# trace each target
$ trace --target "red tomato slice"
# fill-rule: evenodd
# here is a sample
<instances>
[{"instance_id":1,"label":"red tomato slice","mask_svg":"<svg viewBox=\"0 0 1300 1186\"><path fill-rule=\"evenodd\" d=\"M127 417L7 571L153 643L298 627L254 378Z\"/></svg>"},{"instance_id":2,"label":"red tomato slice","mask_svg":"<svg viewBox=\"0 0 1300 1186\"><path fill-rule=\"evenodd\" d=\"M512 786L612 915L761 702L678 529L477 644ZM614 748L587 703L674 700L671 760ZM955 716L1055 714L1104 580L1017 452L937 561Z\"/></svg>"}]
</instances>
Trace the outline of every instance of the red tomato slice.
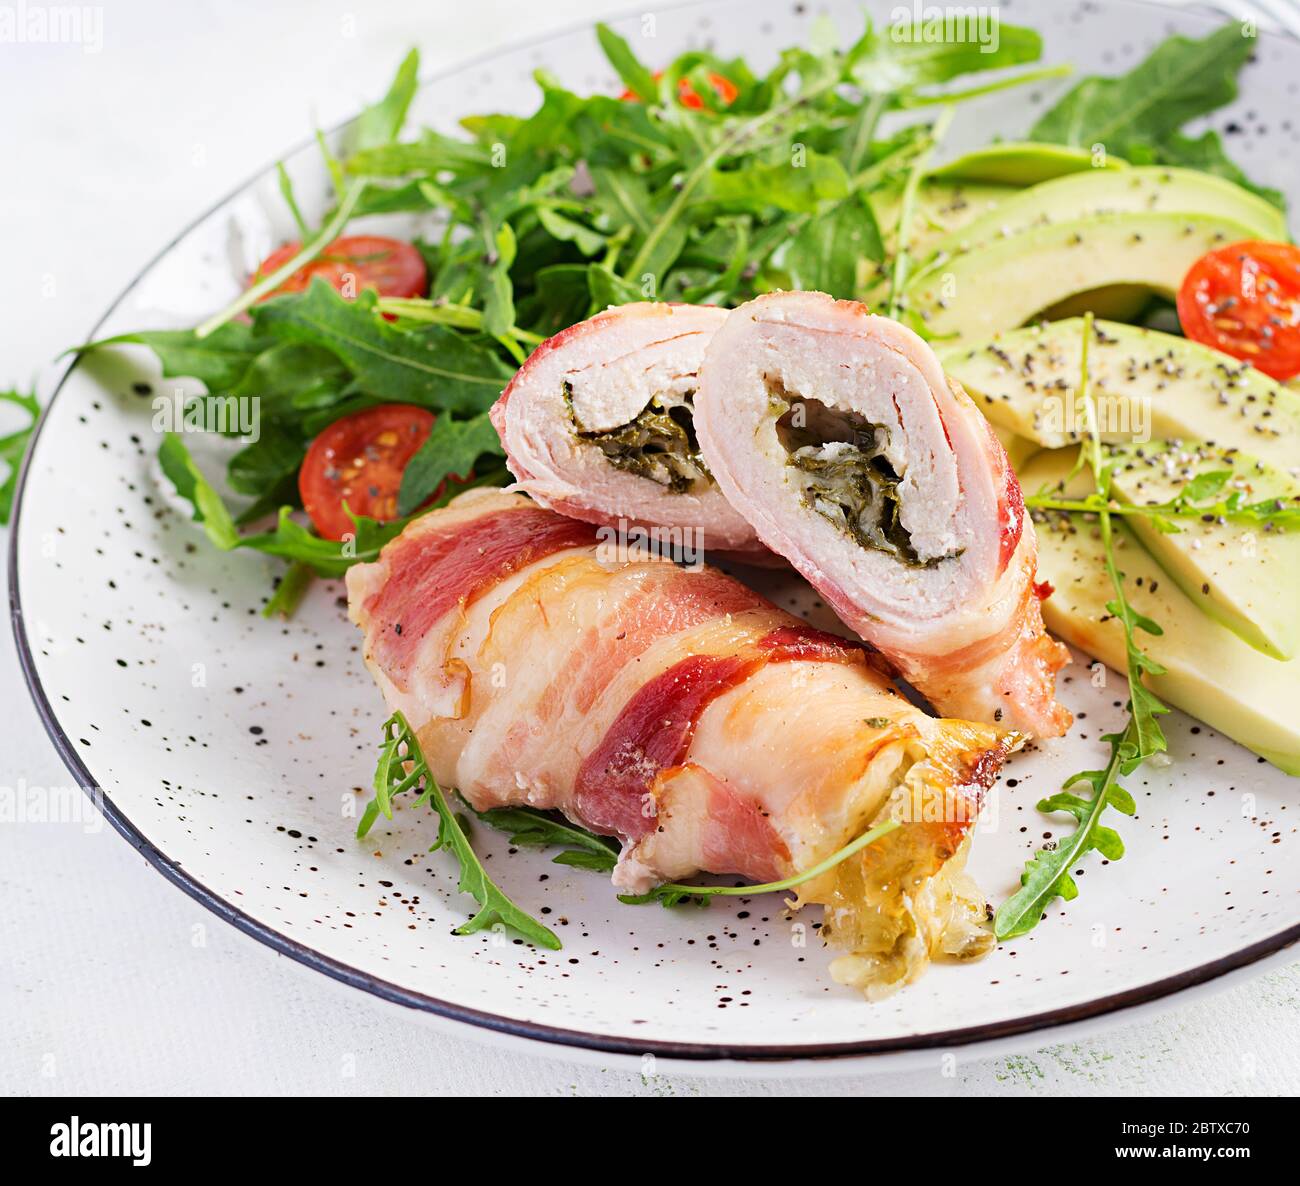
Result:
<instances>
[{"instance_id":1,"label":"red tomato slice","mask_svg":"<svg viewBox=\"0 0 1300 1186\"><path fill-rule=\"evenodd\" d=\"M296 271L264 298L306 290L314 277L321 277L347 298L354 299L362 288L373 288L382 296L410 298L424 295L428 281L425 263L418 250L410 244L389 238L374 236L350 236L337 239L325 247L320 255ZM294 242L284 245L265 259L252 278L253 284L286 263L300 250L302 244Z\"/></svg>"},{"instance_id":2,"label":"red tomato slice","mask_svg":"<svg viewBox=\"0 0 1300 1186\"><path fill-rule=\"evenodd\" d=\"M429 435L435 419L431 412L411 405L385 404L359 411L334 422L314 439L299 470L299 488L304 507L321 537L338 540L355 529L347 510L383 522L397 518L397 499L404 468Z\"/></svg>"},{"instance_id":3,"label":"red tomato slice","mask_svg":"<svg viewBox=\"0 0 1300 1186\"><path fill-rule=\"evenodd\" d=\"M1177 297L1177 310L1184 333L1190 338L1245 361L1281 382L1300 374L1300 249L1293 244L1265 241L1245 241L1214 249L1198 259L1184 278Z\"/></svg>"}]
</instances>

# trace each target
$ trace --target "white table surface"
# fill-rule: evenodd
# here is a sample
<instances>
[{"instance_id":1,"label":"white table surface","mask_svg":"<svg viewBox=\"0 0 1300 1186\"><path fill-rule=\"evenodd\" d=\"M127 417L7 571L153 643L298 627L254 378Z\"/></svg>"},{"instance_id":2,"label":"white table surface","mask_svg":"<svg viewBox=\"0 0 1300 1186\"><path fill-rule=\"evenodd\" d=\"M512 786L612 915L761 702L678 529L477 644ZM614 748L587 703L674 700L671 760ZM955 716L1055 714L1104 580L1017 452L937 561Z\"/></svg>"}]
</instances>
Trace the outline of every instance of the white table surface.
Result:
<instances>
[{"instance_id":1,"label":"white table surface","mask_svg":"<svg viewBox=\"0 0 1300 1186\"><path fill-rule=\"evenodd\" d=\"M0 1089L6 1093L475 1093L705 1095L722 1093L1089 1094L1197 1093L1227 1095L1300 1092L1300 963L1220 994L1084 1041L991 1060L959 1054L955 1075L937 1051L929 1067L848 1079L704 1080L659 1069L653 1076L486 1046L466 1030L450 1036L391 1006L335 985L230 928L162 879L107 826L92 834L72 824L2 823L0 829ZM91 54L80 45L0 45L0 261L0 385L48 382L50 360L84 335L123 286L178 229L316 124L328 127L380 92L407 45L419 43L426 71L486 49L626 9L630 0L424 3L317 1L299 6L240 0L115 0L103 7L103 49ZM0 637L0 785L65 785L69 780L28 701L7 629Z\"/></svg>"}]
</instances>

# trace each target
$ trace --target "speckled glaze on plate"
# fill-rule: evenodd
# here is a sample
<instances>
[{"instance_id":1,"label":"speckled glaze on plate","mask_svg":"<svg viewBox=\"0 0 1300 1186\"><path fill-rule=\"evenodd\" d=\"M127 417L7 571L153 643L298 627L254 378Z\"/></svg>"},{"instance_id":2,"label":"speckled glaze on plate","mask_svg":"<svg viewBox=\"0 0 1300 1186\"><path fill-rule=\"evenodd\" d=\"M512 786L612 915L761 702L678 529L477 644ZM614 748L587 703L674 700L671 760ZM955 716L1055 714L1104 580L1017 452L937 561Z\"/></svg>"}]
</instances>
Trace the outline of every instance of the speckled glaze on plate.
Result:
<instances>
[{"instance_id":1,"label":"speckled glaze on plate","mask_svg":"<svg viewBox=\"0 0 1300 1186\"><path fill-rule=\"evenodd\" d=\"M319 582L292 623L260 617L274 566L262 557L216 554L176 504L157 468L150 396L172 390L145 351L96 355L70 370L44 419L22 481L11 544L11 601L20 656L49 731L79 783L100 790L109 819L163 874L226 919L300 962L389 1000L512 1035L620 1054L732 1060L819 1059L956 1046L1064 1025L1166 997L1277 953L1300 937L1300 876L1294 782L1206 727L1175 714L1168 727L1173 764L1134 779L1138 818L1120 822L1129 853L1118 866L1087 860L1079 897L1031 934L970 967L937 967L910 989L876 1006L831 983L810 918L784 918L779 898L725 899L702 911L621 906L603 877L551 864L546 854L510 853L504 837L479 828L476 840L498 880L561 935L563 952L539 952L502 936L453 937L469 908L445 854L428 854L431 818L404 811L361 844L352 835L373 769L383 705L361 663L358 634L346 621L340 584ZM165 250L126 291L94 334L192 325L233 296L254 264L293 231L270 172L240 189ZM1062 695L1079 719L1071 738L1016 756L977 835L973 867L991 901L1013 890L1024 860L1056 827L1033 808L1068 772L1099 763L1099 736L1122 719L1120 682L1096 689L1081 662L1066 671ZM530 110L535 96L530 72L546 66L578 90L616 89L588 28L467 65L423 87L414 118L449 129L460 114L485 109ZM1002 4L1003 17L1041 29L1048 62L1073 61L1083 70L1122 70L1170 32L1204 33L1211 19L1138 4ZM858 0L813 6L728 0L659 11L655 29L661 58L706 42L762 61L806 37L814 13L829 12L846 38L858 31ZM1297 104L1300 44L1262 36L1239 103L1216 122L1237 126L1230 145L1251 174L1300 198L1296 128L1277 117ZM1037 88L964 105L947 144L951 152L1024 131L1048 93ZM303 204L319 209L327 195L315 150L305 147L288 160ZM828 614L795 579L767 577L772 596L825 626Z\"/></svg>"}]
</instances>

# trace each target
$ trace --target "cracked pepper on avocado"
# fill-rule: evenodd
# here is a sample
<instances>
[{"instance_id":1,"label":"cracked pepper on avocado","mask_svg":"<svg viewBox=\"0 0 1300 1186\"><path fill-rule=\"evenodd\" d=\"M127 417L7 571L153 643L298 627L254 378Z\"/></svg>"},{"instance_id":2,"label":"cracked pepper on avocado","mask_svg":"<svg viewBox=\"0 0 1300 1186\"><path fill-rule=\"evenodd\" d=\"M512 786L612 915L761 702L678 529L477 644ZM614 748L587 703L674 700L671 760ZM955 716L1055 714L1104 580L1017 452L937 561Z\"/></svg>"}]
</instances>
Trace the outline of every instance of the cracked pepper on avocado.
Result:
<instances>
[{"instance_id":1,"label":"cracked pepper on avocado","mask_svg":"<svg viewBox=\"0 0 1300 1186\"><path fill-rule=\"evenodd\" d=\"M1235 22L1200 40L1172 36L1126 75L1068 82L1023 137L940 162L953 109L981 95L1048 84L1069 69L1039 66L1039 35L1005 23L992 53L920 29L868 28L850 43L828 27L766 68L701 50L646 63L608 26L594 32L620 84L588 96L539 71L535 112L465 116L457 134L403 128L418 83L416 54L324 159L335 196L319 225L305 220L283 169L280 186L299 234L262 262L239 300L192 331L144 331L113 340L150 346L167 374L197 377L213 395L260 395L262 436L233 444L222 493L174 433L161 442L160 467L216 547L269 552L288 564L265 612L290 615L314 579L343 579L368 666L390 710L362 837L402 794L428 806L478 908L461 933L501 925L544 948L560 940L484 869L452 797L517 844L558 847L556 862L605 874L628 905L786 892L793 908L820 905L835 980L876 1000L915 979L932 960L970 960L1038 925L1094 849L1112 863L1124 850L1107 812L1133 813L1126 777L1168 748L1159 718L1180 707L1291 774L1300 774L1300 679L1292 584L1300 553L1300 252L1289 242L1283 197L1244 175L1214 131L1190 137L1182 125L1231 101L1254 44ZM1028 861L1019 891L992 910L965 869L974 824L1009 752L1071 728L1055 679L1070 658L1064 642L1119 671L1128 688L1124 726L1101 739L1097 763L1037 806L1076 825ZM825 634L773 606L739 577L693 560L700 548L726 561L793 568L835 611L852 637ZM418 214L432 231L413 242L352 231L355 219Z\"/></svg>"}]
</instances>

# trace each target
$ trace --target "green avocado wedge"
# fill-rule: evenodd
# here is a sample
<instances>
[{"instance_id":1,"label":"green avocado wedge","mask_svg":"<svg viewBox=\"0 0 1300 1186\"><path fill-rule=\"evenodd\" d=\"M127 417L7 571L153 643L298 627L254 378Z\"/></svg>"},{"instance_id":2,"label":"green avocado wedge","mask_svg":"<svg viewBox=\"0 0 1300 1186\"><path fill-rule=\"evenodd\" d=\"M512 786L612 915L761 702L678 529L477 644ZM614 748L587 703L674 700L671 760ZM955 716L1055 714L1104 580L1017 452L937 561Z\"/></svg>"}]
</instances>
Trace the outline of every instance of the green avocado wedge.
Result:
<instances>
[{"instance_id":1,"label":"green avocado wedge","mask_svg":"<svg viewBox=\"0 0 1300 1186\"><path fill-rule=\"evenodd\" d=\"M1126 162L1109 155L1098 157L1086 149L1042 142L1025 141L994 143L965 154L933 170L929 176L946 181L980 182L1017 186L1031 186L1066 175L1090 171L1097 168L1116 170L1126 167Z\"/></svg>"},{"instance_id":2,"label":"green avocado wedge","mask_svg":"<svg viewBox=\"0 0 1300 1186\"><path fill-rule=\"evenodd\" d=\"M1281 662L1265 656L1198 608L1122 524L1116 527L1117 558L1125 578L1127 595L1135 611L1153 618L1164 633L1141 638L1144 648L1167 669L1164 675L1149 677L1150 686L1160 697L1245 746L1289 774L1300 775L1300 665L1296 662ZM1038 579L1049 582L1054 590L1041 606L1049 631L1118 672L1126 667L1123 627L1105 606L1112 594L1104 573L1103 549L1095 526L1051 514L1037 517ZM1062 482L1073 467L1078 451L1068 449L1037 453L1020 469L1020 481L1027 494ZM1085 472L1070 493L1083 496L1092 486Z\"/></svg>"},{"instance_id":3,"label":"green avocado wedge","mask_svg":"<svg viewBox=\"0 0 1300 1186\"><path fill-rule=\"evenodd\" d=\"M957 232L971 221L986 217L1003 202L1020 192L1018 188L1009 184L939 180L926 180L918 189L911 237L912 249L924 260L934 253L934 244ZM873 213L885 239L886 259L893 255L902 197L902 185L896 185L871 192L868 197Z\"/></svg>"},{"instance_id":4,"label":"green avocado wedge","mask_svg":"<svg viewBox=\"0 0 1300 1186\"><path fill-rule=\"evenodd\" d=\"M1249 366L1201 344L1160 331L1097 320L1089 352L1089 374L1102 440L1115 445L1147 440L1203 441L1234 448L1287 474L1300 464L1300 394ZM1076 405L1083 323L1081 317L1008 331L977 345L939 347L943 368L965 388L990 421L999 427L1050 450L1081 442L1085 427Z\"/></svg>"},{"instance_id":5,"label":"green avocado wedge","mask_svg":"<svg viewBox=\"0 0 1300 1186\"><path fill-rule=\"evenodd\" d=\"M1210 516L1167 520L1164 531L1158 521L1146 516L1130 516L1125 523L1191 601L1254 648L1278 661L1295 657L1300 621L1295 591L1300 583L1300 530L1283 530L1266 518L1248 522L1234 522ZM1192 480L1212 474L1228 475L1216 498L1239 492L1242 504L1276 504L1292 510L1300 503L1300 481L1234 449L1193 442L1155 442L1119 448L1114 459L1112 490L1118 501L1136 506L1169 503Z\"/></svg>"},{"instance_id":6,"label":"green avocado wedge","mask_svg":"<svg viewBox=\"0 0 1300 1186\"><path fill-rule=\"evenodd\" d=\"M937 257L932 266L946 267L944 260L1037 227L1089 216L1130 212L1177 213L1223 216L1249 230L1249 238L1276 240L1287 238L1285 215L1270 203L1227 180L1194 170L1163 167L1143 167L1123 170L1101 169L1075 173L1038 184L1007 197L994 208L974 218L930 244Z\"/></svg>"},{"instance_id":7,"label":"green avocado wedge","mask_svg":"<svg viewBox=\"0 0 1300 1186\"><path fill-rule=\"evenodd\" d=\"M1036 227L961 254L917 275L905 290L904 309L921 320L931 338L974 342L1025 324L1038 313L1082 292L1118 285L1140 285L1172 298L1192 264L1210 249L1256 236L1252 228L1224 216L1142 212L1087 217Z\"/></svg>"}]
</instances>

